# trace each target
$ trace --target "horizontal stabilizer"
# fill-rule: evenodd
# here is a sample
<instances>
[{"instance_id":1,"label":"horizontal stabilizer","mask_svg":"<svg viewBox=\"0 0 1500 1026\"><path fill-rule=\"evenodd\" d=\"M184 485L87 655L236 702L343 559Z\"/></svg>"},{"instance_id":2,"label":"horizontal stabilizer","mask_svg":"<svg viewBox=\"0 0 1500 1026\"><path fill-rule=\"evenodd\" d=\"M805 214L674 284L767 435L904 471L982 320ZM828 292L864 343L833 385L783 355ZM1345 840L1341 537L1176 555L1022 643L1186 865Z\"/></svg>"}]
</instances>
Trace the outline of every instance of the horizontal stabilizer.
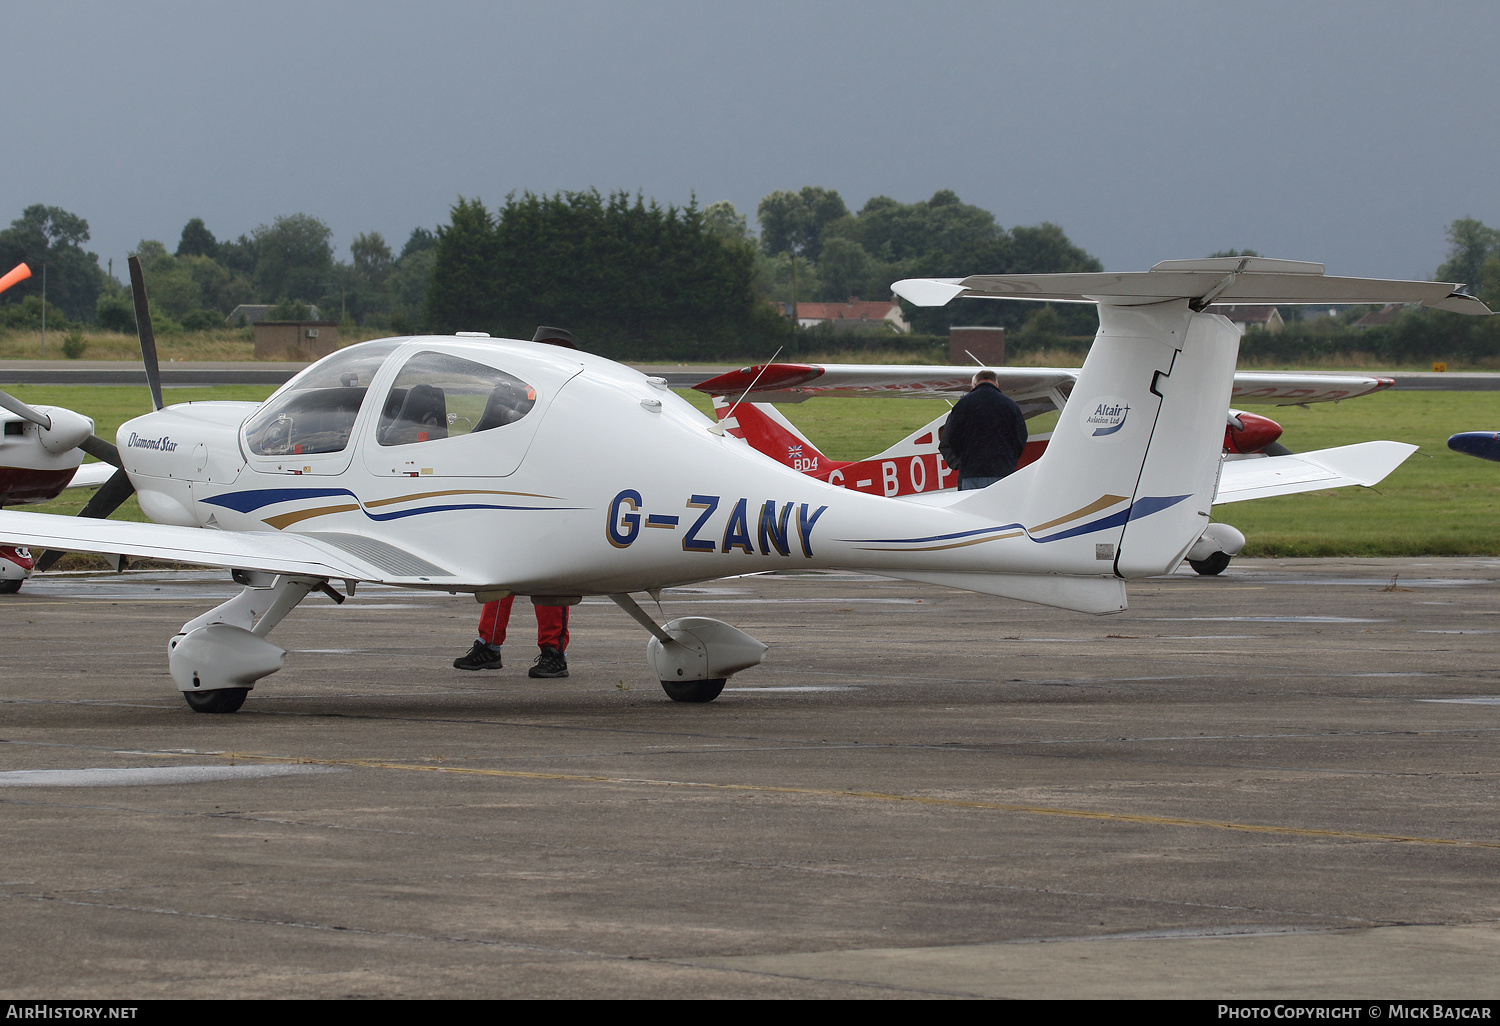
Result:
<instances>
[{"instance_id":1,"label":"horizontal stabilizer","mask_svg":"<svg viewBox=\"0 0 1500 1026\"><path fill-rule=\"evenodd\" d=\"M1121 612L1127 608L1125 582L1115 577L1092 577L1037 574L1014 574L967 572L898 572L882 568L880 575L921 583L1016 599L1085 613L1102 614Z\"/></svg>"},{"instance_id":2,"label":"horizontal stabilizer","mask_svg":"<svg viewBox=\"0 0 1500 1026\"><path fill-rule=\"evenodd\" d=\"M1411 303L1466 314L1489 314L1488 308L1479 300L1461 293L1455 283L1336 277L1324 275L1322 264L1250 257L1163 261L1147 272L1116 272L998 275L975 275L964 278L906 279L891 286L896 294L917 306L942 306L956 298L997 298L1063 302L1093 302L1111 305L1142 305L1187 299L1197 311L1213 303L1294 305L1305 304L1362 304Z\"/></svg>"},{"instance_id":3,"label":"horizontal stabilizer","mask_svg":"<svg viewBox=\"0 0 1500 1026\"><path fill-rule=\"evenodd\" d=\"M1418 448L1414 445L1392 441L1371 441L1356 444L1297 454L1226 461L1223 466L1217 493L1214 500L1216 504L1355 485L1371 486L1383 480Z\"/></svg>"}]
</instances>

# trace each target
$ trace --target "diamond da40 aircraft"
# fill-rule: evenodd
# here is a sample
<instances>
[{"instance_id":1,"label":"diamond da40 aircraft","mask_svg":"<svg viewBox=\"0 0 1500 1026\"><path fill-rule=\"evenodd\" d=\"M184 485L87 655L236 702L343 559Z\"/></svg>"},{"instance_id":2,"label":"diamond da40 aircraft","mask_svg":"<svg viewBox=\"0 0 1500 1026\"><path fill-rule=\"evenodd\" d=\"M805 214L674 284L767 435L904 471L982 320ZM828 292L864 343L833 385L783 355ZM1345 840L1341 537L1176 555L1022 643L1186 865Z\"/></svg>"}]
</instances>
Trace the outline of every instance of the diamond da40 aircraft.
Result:
<instances>
[{"instance_id":1,"label":"diamond da40 aircraft","mask_svg":"<svg viewBox=\"0 0 1500 1026\"><path fill-rule=\"evenodd\" d=\"M170 674L194 710L233 712L256 681L281 668L286 653L265 635L309 593L370 582L495 598L514 593L540 604L572 604L585 595L608 595L650 632L647 662L673 700L711 701L731 674L760 663L767 646L725 622L691 615L658 625L631 596L677 585L772 569L852 569L1093 613L1126 609L1126 580L1170 572L1203 532L1221 468L1222 427L1232 385L1240 333L1227 319L1200 311L1220 295L1245 303L1414 302L1467 314L1489 311L1448 284L1326 277L1318 264L1241 258L1161 263L1153 271L902 282L897 290L917 303L987 293L1099 303L1100 329L1043 457L992 487L912 503L833 486L767 459L711 422L659 380L595 355L541 344L468 335L395 338L350 345L306 369L262 404L208 402L163 408L121 425L116 441L150 525L0 511L0 544L41 543L55 548L154 557L231 569L244 590L185 625L167 645Z\"/></svg>"}]
</instances>

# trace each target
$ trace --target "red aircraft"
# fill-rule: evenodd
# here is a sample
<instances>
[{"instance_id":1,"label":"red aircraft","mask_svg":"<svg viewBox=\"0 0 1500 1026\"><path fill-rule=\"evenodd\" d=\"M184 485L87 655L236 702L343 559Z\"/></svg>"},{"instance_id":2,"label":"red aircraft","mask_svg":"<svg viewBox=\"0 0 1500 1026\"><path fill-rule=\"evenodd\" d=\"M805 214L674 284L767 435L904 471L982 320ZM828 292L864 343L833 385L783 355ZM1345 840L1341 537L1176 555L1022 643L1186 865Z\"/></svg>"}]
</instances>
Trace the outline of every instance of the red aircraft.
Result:
<instances>
[{"instance_id":1,"label":"red aircraft","mask_svg":"<svg viewBox=\"0 0 1500 1026\"><path fill-rule=\"evenodd\" d=\"M57 407L28 405L0 390L0 507L48 502L70 487L99 487L112 479L121 463L115 445L93 434L94 421L73 411ZM0 546L0 594L15 593L35 566L31 553L25 548ZM114 502L120 486L103 489L86 506L83 515L103 517L129 495L128 490ZM0 277L0 292L32 275L24 262ZM85 454L94 456L104 462L81 466ZM103 513L98 510L113 501Z\"/></svg>"}]
</instances>

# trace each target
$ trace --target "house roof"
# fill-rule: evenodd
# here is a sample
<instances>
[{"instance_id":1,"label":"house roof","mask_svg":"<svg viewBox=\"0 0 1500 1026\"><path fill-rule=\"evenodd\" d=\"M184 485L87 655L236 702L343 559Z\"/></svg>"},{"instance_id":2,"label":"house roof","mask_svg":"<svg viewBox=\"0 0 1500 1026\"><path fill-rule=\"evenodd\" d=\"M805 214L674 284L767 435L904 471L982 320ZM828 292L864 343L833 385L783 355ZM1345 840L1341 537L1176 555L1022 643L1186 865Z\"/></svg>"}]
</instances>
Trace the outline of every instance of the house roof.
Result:
<instances>
[{"instance_id":1,"label":"house roof","mask_svg":"<svg viewBox=\"0 0 1500 1026\"><path fill-rule=\"evenodd\" d=\"M882 321L891 316L893 310L899 311L899 307L894 301L872 302L852 300L842 303L797 303L797 319L828 320L849 319Z\"/></svg>"},{"instance_id":2,"label":"house roof","mask_svg":"<svg viewBox=\"0 0 1500 1026\"><path fill-rule=\"evenodd\" d=\"M1354 322L1354 327L1360 328L1384 325L1394 320L1401 311L1403 304L1387 304L1381 309L1368 314Z\"/></svg>"}]
</instances>

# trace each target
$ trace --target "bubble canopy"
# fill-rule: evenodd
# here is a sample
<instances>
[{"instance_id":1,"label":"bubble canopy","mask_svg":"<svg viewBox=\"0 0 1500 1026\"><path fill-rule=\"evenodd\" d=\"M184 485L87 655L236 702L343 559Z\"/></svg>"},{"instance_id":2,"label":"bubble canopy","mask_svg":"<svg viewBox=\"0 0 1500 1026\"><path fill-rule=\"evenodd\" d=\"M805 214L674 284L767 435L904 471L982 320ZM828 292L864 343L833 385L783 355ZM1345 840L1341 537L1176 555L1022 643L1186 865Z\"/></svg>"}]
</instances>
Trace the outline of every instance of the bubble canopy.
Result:
<instances>
[{"instance_id":1,"label":"bubble canopy","mask_svg":"<svg viewBox=\"0 0 1500 1026\"><path fill-rule=\"evenodd\" d=\"M341 349L306 369L270 399L245 424L245 441L250 453L262 456L306 455L339 452L347 448L353 427L372 380L389 357L409 339L395 338L358 344Z\"/></svg>"}]
</instances>

